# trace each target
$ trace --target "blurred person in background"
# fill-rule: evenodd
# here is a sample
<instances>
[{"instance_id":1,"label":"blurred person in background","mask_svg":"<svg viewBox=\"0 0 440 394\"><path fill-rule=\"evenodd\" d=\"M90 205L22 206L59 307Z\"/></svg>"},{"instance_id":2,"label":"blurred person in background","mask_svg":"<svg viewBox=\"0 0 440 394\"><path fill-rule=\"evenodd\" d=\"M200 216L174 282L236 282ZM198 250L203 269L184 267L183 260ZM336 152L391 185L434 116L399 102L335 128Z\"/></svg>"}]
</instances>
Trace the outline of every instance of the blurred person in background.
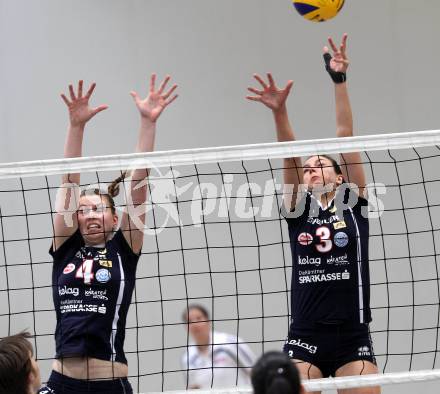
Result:
<instances>
[{"instance_id":1,"label":"blurred person in background","mask_svg":"<svg viewBox=\"0 0 440 394\"><path fill-rule=\"evenodd\" d=\"M208 310L203 305L192 304L183 313L183 319L188 328L188 346L182 358L182 366L186 374L187 389L200 389L241 386L249 386L251 368L255 360L255 356L249 347L239 338L233 335L214 331L212 327Z\"/></svg>"}]
</instances>

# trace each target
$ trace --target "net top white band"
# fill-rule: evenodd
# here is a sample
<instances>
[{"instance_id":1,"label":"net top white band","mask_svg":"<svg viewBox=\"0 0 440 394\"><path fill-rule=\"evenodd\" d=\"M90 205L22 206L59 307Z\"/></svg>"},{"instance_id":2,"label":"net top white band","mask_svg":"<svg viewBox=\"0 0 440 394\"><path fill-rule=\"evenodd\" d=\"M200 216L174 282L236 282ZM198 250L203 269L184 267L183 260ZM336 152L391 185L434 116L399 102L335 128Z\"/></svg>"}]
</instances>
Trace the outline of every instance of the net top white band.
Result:
<instances>
[{"instance_id":1,"label":"net top white band","mask_svg":"<svg viewBox=\"0 0 440 394\"><path fill-rule=\"evenodd\" d=\"M418 371L393 373L341 377L320 379L316 379L302 382L306 391L320 391L336 389L344 389L365 387L380 386L392 384L413 383L440 379L440 370L422 370ZM253 394L252 388L226 388L224 389L196 390L180 391L170 391L167 393L206 394ZM158 393L149 393L152 394L160 394Z\"/></svg>"},{"instance_id":2,"label":"net top white band","mask_svg":"<svg viewBox=\"0 0 440 394\"><path fill-rule=\"evenodd\" d=\"M159 168L173 166L259 159L271 159L291 157L302 157L320 154L334 154L361 151L370 151L413 148L436 145L440 145L440 130L423 131L338 138L284 142L192 149L161 151L146 153L127 154L50 160L19 162L0 164L0 179L35 176L51 175L80 172L91 172L107 170L122 170L138 168Z\"/></svg>"}]
</instances>

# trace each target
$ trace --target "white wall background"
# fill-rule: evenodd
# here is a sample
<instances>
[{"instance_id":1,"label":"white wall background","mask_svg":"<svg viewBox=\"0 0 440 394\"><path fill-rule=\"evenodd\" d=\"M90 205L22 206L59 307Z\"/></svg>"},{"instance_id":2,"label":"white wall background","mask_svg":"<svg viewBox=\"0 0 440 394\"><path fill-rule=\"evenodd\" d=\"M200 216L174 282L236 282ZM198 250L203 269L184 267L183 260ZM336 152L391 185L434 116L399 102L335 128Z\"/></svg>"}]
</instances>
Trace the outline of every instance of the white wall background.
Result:
<instances>
[{"instance_id":1,"label":"white wall background","mask_svg":"<svg viewBox=\"0 0 440 394\"><path fill-rule=\"evenodd\" d=\"M136 142L138 116L128 92L132 89L146 93L150 73L157 72L160 77L169 72L177 84L180 97L163 115L159 122L157 150L266 142L275 140L270 111L257 104L245 101L246 87L253 84L252 73L271 71L281 85L291 78L296 82L288 104L298 139L328 138L334 134L334 109L332 85L323 68L321 50L329 34L339 40L343 32L349 32L348 52L350 57L349 82L357 134L390 133L438 128L438 105L440 53L438 49L440 3L436 0L347 0L341 14L332 21L316 24L305 21L296 14L289 0L185 0L88 0L0 0L0 162L61 158L67 122L67 114L59 93L67 90L67 84L82 78L87 82L96 81L97 85L93 100L94 104L106 103L111 107L90 122L85 140L84 155L95 155L132 152ZM423 382L421 386L384 389L388 392L409 392L421 387L427 392L437 392L434 386Z\"/></svg>"},{"instance_id":2,"label":"white wall background","mask_svg":"<svg viewBox=\"0 0 440 394\"><path fill-rule=\"evenodd\" d=\"M299 138L331 137L334 123L332 86L322 66L321 49L330 34L338 40L344 31L350 33L348 51L350 58L349 82L358 134L411 131L437 128L437 94L439 89L438 66L440 59L437 40L440 28L437 19L440 4L435 0L391 0L347 1L339 17L324 24L310 23L299 17L288 0L269 1L257 0L150 0L136 1L96 0L92 1L42 0L1 0L0 5L0 98L1 162L61 157L67 118L59 93L66 90L68 83L81 79L98 82L93 103L107 103L111 108L91 121L85 144L85 155L97 155L132 151L136 138L137 114L128 92L132 89L146 92L149 73L156 72L161 76L170 73L178 84L180 97L161 118L157 144L159 150L273 141L274 136L270 113L262 107L243 98L255 72L272 71L281 85L291 78L296 82L288 105Z\"/></svg>"}]
</instances>

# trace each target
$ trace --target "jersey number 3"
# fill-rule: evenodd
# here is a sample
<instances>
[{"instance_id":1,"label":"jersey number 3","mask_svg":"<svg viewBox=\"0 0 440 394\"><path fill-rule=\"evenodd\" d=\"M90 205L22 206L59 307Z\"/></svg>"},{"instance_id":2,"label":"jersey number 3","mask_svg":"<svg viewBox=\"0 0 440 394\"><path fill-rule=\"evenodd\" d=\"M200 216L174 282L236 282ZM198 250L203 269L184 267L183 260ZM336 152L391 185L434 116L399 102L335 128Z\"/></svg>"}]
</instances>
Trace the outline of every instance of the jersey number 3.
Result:
<instances>
[{"instance_id":1,"label":"jersey number 3","mask_svg":"<svg viewBox=\"0 0 440 394\"><path fill-rule=\"evenodd\" d=\"M316 229L316 236L320 237L319 238L319 243L315 245L317 250L322 253L324 253L329 252L332 248L332 241L330 238L331 234L329 228L323 226Z\"/></svg>"}]
</instances>

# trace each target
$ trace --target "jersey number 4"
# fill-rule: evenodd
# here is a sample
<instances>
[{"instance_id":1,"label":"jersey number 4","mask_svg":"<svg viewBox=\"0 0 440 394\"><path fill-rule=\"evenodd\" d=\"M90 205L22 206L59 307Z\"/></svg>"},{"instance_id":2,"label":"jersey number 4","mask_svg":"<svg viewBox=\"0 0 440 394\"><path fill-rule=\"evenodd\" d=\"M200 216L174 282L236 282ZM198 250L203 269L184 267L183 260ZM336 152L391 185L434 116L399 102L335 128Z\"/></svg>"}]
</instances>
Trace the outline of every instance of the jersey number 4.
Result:
<instances>
[{"instance_id":1,"label":"jersey number 4","mask_svg":"<svg viewBox=\"0 0 440 394\"><path fill-rule=\"evenodd\" d=\"M84 261L81 266L77 269L75 277L78 278L83 278L85 284L91 284L91 282L94 276L93 271L92 273L93 267L93 260L91 259L87 259L89 260L84 260Z\"/></svg>"}]
</instances>

